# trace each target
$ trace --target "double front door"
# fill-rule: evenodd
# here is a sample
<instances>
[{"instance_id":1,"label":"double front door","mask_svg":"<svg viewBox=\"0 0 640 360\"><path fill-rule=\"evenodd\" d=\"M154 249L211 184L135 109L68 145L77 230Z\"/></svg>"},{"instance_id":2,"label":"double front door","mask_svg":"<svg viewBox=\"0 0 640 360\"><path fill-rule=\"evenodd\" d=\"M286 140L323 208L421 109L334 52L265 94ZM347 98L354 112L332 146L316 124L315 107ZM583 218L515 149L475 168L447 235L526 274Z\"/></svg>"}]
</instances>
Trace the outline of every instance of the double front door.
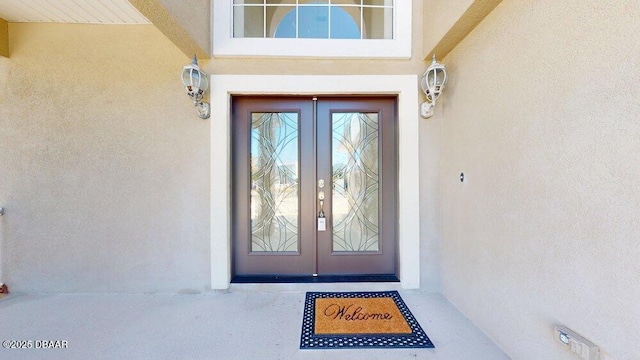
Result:
<instances>
[{"instance_id":1,"label":"double front door","mask_svg":"<svg viewBox=\"0 0 640 360\"><path fill-rule=\"evenodd\" d=\"M355 98L269 97L233 97L232 145L233 275L329 275L396 274L396 204L397 184L396 99L387 97Z\"/></svg>"}]
</instances>

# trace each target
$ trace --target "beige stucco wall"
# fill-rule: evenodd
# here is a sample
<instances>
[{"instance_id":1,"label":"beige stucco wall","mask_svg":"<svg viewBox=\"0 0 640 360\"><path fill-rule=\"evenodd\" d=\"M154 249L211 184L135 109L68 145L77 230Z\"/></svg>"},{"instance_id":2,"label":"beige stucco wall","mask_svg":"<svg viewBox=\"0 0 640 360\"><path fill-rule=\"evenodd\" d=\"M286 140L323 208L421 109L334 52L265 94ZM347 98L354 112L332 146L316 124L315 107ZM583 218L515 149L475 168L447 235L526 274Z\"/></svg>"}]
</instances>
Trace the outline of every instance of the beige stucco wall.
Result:
<instances>
[{"instance_id":1,"label":"beige stucco wall","mask_svg":"<svg viewBox=\"0 0 640 360\"><path fill-rule=\"evenodd\" d=\"M374 74L378 75L403 74L421 74L427 66L422 59L422 24L423 4L422 0L412 0L413 11L412 26L412 59L402 60L392 59L388 60L372 59L311 59L289 58L213 58L210 62L209 72L217 74L254 74L321 75L325 74L342 75Z\"/></svg>"},{"instance_id":2,"label":"beige stucco wall","mask_svg":"<svg viewBox=\"0 0 640 360\"><path fill-rule=\"evenodd\" d=\"M413 14L412 25L412 58L407 60L387 59L299 59L277 58L212 58L206 69L209 73L219 75L227 74L286 75L375 75L422 74L428 65L422 60L423 0L413 0L412 7ZM417 150L424 159L425 170L421 172L420 185L421 253L421 288L436 292L441 290L440 271L440 221L438 208L440 201L439 189L440 185L440 136L432 136L429 130L433 126L428 121L420 120L420 146ZM416 109L425 98L422 93L415 103Z\"/></svg>"},{"instance_id":3,"label":"beige stucco wall","mask_svg":"<svg viewBox=\"0 0 640 360\"><path fill-rule=\"evenodd\" d=\"M9 52L8 29L8 25L7 21L1 18L0 19L0 57L7 57L10 55Z\"/></svg>"},{"instance_id":4,"label":"beige stucco wall","mask_svg":"<svg viewBox=\"0 0 640 360\"><path fill-rule=\"evenodd\" d=\"M424 0L424 7L429 10L423 12L423 21L425 29L421 45L423 49L422 57L429 57L428 52L432 50L455 24L469 7L473 4L474 0L459 0L455 1L439 0ZM438 56L439 60L443 56Z\"/></svg>"},{"instance_id":5,"label":"beige stucco wall","mask_svg":"<svg viewBox=\"0 0 640 360\"><path fill-rule=\"evenodd\" d=\"M9 59L0 56L0 124L3 119L7 118L9 113L6 103L7 79ZM3 264L3 255L4 233L3 229L4 225L3 216L0 216L0 283L4 283ZM2 174L5 170L0 171L0 194L2 191L3 185L5 181ZM4 163L0 162L0 169L4 169ZM0 197L0 207L4 206ZM0 134L3 133L2 128L0 128ZM1 134L0 139L3 138ZM2 146L0 142L0 147Z\"/></svg>"},{"instance_id":6,"label":"beige stucco wall","mask_svg":"<svg viewBox=\"0 0 640 360\"><path fill-rule=\"evenodd\" d=\"M14 24L10 25L11 59L0 58L0 204L7 212L0 220L0 251L4 280L14 292L114 292L203 291L209 288L209 122L199 119L179 80L180 68L190 60L151 25L119 26L44 24Z\"/></svg>"},{"instance_id":7,"label":"beige stucco wall","mask_svg":"<svg viewBox=\"0 0 640 360\"><path fill-rule=\"evenodd\" d=\"M45 24L11 24L11 59L0 58L0 164L3 173L0 179L0 206L6 206L7 214L0 218L0 261L3 279L15 292L121 292L202 291L210 287L209 185L210 125L215 127L216 119L200 120L180 85L178 72L190 60L152 26L113 26ZM426 66L422 59L422 1L413 0L413 56L411 60L265 59L213 59L199 64L211 74L267 74L298 75L348 74L352 75L421 74ZM429 132L430 123L421 120L420 154L430 166L421 176L421 288L440 291L440 230L437 206L439 185L440 141ZM423 99L415 99L416 108Z\"/></svg>"},{"instance_id":8,"label":"beige stucco wall","mask_svg":"<svg viewBox=\"0 0 640 360\"><path fill-rule=\"evenodd\" d=\"M442 181L443 257L442 267L444 294L515 359L574 359L553 337L553 324L565 325L601 346L603 359L636 359L640 353L640 308L639 304L640 240L640 103L640 41L639 2L563 1L544 0L540 1L503 1L445 60L451 79L434 118L434 131L439 131L437 123L442 121L443 167ZM468 180L461 184L459 173L464 172Z\"/></svg>"},{"instance_id":9,"label":"beige stucco wall","mask_svg":"<svg viewBox=\"0 0 640 360\"><path fill-rule=\"evenodd\" d=\"M167 9L178 22L187 32L193 39L206 53L211 54L211 31L210 26L212 13L211 12L211 0L159 0L160 4Z\"/></svg>"}]
</instances>

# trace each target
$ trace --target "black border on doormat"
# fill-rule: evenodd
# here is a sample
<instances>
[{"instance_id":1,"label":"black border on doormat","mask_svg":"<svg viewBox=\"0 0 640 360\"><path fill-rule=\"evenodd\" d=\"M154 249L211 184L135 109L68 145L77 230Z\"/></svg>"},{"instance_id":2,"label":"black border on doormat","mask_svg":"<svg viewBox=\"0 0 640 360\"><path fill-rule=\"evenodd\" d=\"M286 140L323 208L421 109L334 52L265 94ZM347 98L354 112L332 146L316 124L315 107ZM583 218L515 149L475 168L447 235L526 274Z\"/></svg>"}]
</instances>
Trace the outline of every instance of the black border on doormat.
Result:
<instances>
[{"instance_id":1,"label":"black border on doormat","mask_svg":"<svg viewBox=\"0 0 640 360\"><path fill-rule=\"evenodd\" d=\"M301 336L300 349L342 349L365 348L431 348L435 347L404 302L397 291L385 291L383 292L307 292L305 302ZM411 334L346 334L318 335L314 334L315 320L315 299L320 298L360 298L379 298L388 297L392 298L412 330Z\"/></svg>"}]
</instances>

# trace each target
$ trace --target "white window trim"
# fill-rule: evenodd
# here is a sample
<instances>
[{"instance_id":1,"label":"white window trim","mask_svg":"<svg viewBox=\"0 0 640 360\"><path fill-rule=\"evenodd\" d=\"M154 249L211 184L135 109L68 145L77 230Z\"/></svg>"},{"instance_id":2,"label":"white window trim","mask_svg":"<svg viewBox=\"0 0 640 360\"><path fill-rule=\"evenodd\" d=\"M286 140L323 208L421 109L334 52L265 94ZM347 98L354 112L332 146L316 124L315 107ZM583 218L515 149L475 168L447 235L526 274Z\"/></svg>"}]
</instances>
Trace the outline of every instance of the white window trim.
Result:
<instances>
[{"instance_id":1,"label":"white window trim","mask_svg":"<svg viewBox=\"0 0 640 360\"><path fill-rule=\"evenodd\" d=\"M211 284L212 289L226 289L230 287L231 273L231 158L231 96L245 94L345 95L352 94L396 94L398 98L398 220L398 268L402 289L416 289L420 287L420 251L419 150L418 79L416 75L363 75L341 76L303 75L211 75L210 80L211 86L211 167L210 210Z\"/></svg>"},{"instance_id":2,"label":"white window trim","mask_svg":"<svg viewBox=\"0 0 640 360\"><path fill-rule=\"evenodd\" d=\"M301 57L324 58L373 58L406 59L411 58L412 22L412 0L396 0L394 12L394 39L300 39L264 38L233 38L232 7L232 0L221 0L212 2L212 21L213 57L220 57Z\"/></svg>"}]
</instances>

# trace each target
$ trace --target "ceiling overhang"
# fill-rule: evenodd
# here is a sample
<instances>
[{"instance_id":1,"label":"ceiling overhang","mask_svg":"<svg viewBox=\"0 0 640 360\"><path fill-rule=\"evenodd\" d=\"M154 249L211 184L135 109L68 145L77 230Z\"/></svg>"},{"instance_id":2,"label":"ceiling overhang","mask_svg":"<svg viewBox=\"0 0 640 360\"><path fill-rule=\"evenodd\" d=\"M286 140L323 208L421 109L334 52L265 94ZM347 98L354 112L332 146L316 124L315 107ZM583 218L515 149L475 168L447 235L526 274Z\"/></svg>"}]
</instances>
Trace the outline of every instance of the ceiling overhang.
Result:
<instances>
[{"instance_id":1,"label":"ceiling overhang","mask_svg":"<svg viewBox=\"0 0 640 360\"><path fill-rule=\"evenodd\" d=\"M211 50L211 0L69 0L61 1L39 0L0 0L0 56L9 57L8 23L14 22L19 23L27 22L113 25L152 24L189 57L195 54L202 59L210 58Z\"/></svg>"},{"instance_id":2,"label":"ceiling overhang","mask_svg":"<svg viewBox=\"0 0 640 360\"><path fill-rule=\"evenodd\" d=\"M0 56L7 57L9 57L9 44L8 29L8 25L7 21L1 18L0 19Z\"/></svg>"},{"instance_id":3,"label":"ceiling overhang","mask_svg":"<svg viewBox=\"0 0 640 360\"><path fill-rule=\"evenodd\" d=\"M129 0L129 2L157 28L184 53L190 57L196 54L198 58L205 59L211 58L209 49L203 49L194 38L176 18L173 13L168 10L159 0ZM210 16L208 12L205 12L208 19L210 24ZM188 22L188 19L183 20Z\"/></svg>"},{"instance_id":4,"label":"ceiling overhang","mask_svg":"<svg viewBox=\"0 0 640 360\"><path fill-rule=\"evenodd\" d=\"M497 6L503 0L466 0L466 4L461 1L452 3L448 1L438 0L433 0L425 3L424 35L423 54L423 59L430 60L435 53L439 59L443 58L454 48ZM435 37L429 37L428 34L435 34ZM429 4L434 6L428 7Z\"/></svg>"},{"instance_id":5,"label":"ceiling overhang","mask_svg":"<svg viewBox=\"0 0 640 360\"><path fill-rule=\"evenodd\" d=\"M126 0L67 0L61 1L39 0L1 0L0 5L0 16L9 22L63 23L82 24L149 24L148 20L143 16Z\"/></svg>"}]
</instances>

